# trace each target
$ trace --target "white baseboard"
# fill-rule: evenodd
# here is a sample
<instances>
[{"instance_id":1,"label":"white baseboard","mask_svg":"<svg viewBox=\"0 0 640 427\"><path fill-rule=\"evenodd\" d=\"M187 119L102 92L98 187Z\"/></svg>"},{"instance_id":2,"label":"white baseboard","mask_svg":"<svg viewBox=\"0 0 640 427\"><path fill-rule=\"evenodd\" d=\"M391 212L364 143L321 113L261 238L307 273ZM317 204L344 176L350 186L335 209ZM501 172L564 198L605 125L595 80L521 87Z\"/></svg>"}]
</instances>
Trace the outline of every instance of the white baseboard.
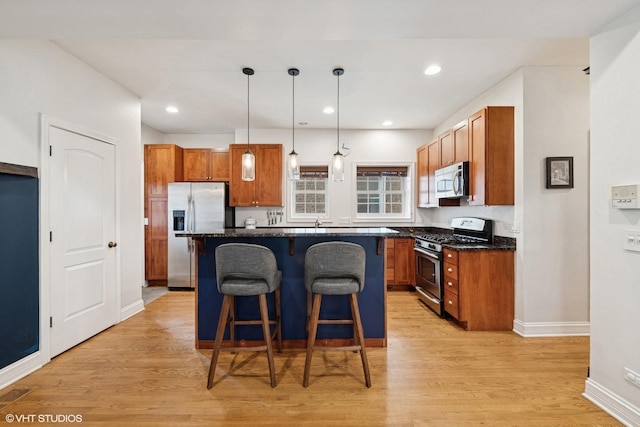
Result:
<instances>
[{"instance_id":1,"label":"white baseboard","mask_svg":"<svg viewBox=\"0 0 640 427\"><path fill-rule=\"evenodd\" d=\"M132 316L144 310L144 300L140 299L133 303L128 306L121 309L120 317L120 321L123 321Z\"/></svg>"},{"instance_id":2,"label":"white baseboard","mask_svg":"<svg viewBox=\"0 0 640 427\"><path fill-rule=\"evenodd\" d=\"M612 416L627 426L640 426L640 409L596 382L589 378L585 381L585 390L583 396Z\"/></svg>"},{"instance_id":3,"label":"white baseboard","mask_svg":"<svg viewBox=\"0 0 640 427\"><path fill-rule=\"evenodd\" d=\"M524 337L537 337L560 336L590 336L590 322L523 322L515 319L513 331Z\"/></svg>"},{"instance_id":4,"label":"white baseboard","mask_svg":"<svg viewBox=\"0 0 640 427\"><path fill-rule=\"evenodd\" d=\"M29 355L0 370L0 390L28 375L38 369L42 367L41 356L39 350Z\"/></svg>"}]
</instances>

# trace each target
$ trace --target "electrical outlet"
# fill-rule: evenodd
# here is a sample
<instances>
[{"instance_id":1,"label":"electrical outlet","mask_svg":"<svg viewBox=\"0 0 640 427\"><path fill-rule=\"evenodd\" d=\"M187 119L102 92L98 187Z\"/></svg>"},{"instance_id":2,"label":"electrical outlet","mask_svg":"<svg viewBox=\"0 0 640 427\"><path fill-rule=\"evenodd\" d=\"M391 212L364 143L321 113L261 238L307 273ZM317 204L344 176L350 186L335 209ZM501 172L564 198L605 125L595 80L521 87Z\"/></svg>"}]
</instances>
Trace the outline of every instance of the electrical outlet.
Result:
<instances>
[{"instance_id":1,"label":"electrical outlet","mask_svg":"<svg viewBox=\"0 0 640 427\"><path fill-rule=\"evenodd\" d=\"M351 217L340 217L340 224L346 225L344 224L350 224L351 222Z\"/></svg>"},{"instance_id":2,"label":"electrical outlet","mask_svg":"<svg viewBox=\"0 0 640 427\"><path fill-rule=\"evenodd\" d=\"M520 226L519 221L515 221L510 224L509 231L510 231L514 233L519 233L520 231Z\"/></svg>"},{"instance_id":3,"label":"electrical outlet","mask_svg":"<svg viewBox=\"0 0 640 427\"><path fill-rule=\"evenodd\" d=\"M640 374L637 373L628 368L624 367L624 379L630 382L634 385L638 387L640 387Z\"/></svg>"}]
</instances>

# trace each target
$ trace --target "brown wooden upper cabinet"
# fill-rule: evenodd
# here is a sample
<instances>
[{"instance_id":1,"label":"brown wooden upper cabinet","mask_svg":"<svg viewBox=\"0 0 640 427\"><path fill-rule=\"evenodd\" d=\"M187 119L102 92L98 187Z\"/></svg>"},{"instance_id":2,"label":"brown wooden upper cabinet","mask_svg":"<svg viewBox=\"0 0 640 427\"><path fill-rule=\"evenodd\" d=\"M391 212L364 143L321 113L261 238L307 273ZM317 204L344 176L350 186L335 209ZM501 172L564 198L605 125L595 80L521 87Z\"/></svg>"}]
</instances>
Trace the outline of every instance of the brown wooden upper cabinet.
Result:
<instances>
[{"instance_id":1,"label":"brown wooden upper cabinet","mask_svg":"<svg viewBox=\"0 0 640 427\"><path fill-rule=\"evenodd\" d=\"M168 189L167 184L170 182L183 181L183 149L178 146L170 144L151 144L144 146L144 165L145 197L168 197Z\"/></svg>"},{"instance_id":2,"label":"brown wooden upper cabinet","mask_svg":"<svg viewBox=\"0 0 640 427\"><path fill-rule=\"evenodd\" d=\"M250 149L254 153L256 161L256 175L254 181L242 181L242 155L247 149L247 144L231 144L229 148L230 158L229 169L230 173L229 182L230 206L283 206L282 180L283 176L283 148L281 144L251 144Z\"/></svg>"},{"instance_id":3,"label":"brown wooden upper cabinet","mask_svg":"<svg viewBox=\"0 0 640 427\"><path fill-rule=\"evenodd\" d=\"M469 118L470 183L470 190L469 205L514 205L514 107L485 107Z\"/></svg>"},{"instance_id":4,"label":"brown wooden upper cabinet","mask_svg":"<svg viewBox=\"0 0 640 427\"><path fill-rule=\"evenodd\" d=\"M439 156L438 167L442 167L450 165L454 163L454 149L452 135L451 130L449 130L438 136Z\"/></svg>"},{"instance_id":5,"label":"brown wooden upper cabinet","mask_svg":"<svg viewBox=\"0 0 640 427\"><path fill-rule=\"evenodd\" d=\"M417 148L417 193L418 207L456 206L460 205L460 199L436 199L435 182L435 169L469 160L470 188L469 205L514 205L514 107L485 107L467 119L462 121L433 140Z\"/></svg>"},{"instance_id":6,"label":"brown wooden upper cabinet","mask_svg":"<svg viewBox=\"0 0 640 427\"><path fill-rule=\"evenodd\" d=\"M184 181L229 181L229 150L203 149L184 149L183 157L184 173Z\"/></svg>"},{"instance_id":7,"label":"brown wooden upper cabinet","mask_svg":"<svg viewBox=\"0 0 640 427\"><path fill-rule=\"evenodd\" d=\"M455 125L452 129L446 131L438 136L438 141L440 152L439 167L443 167L469 160L468 126L468 121L466 119Z\"/></svg>"},{"instance_id":8,"label":"brown wooden upper cabinet","mask_svg":"<svg viewBox=\"0 0 640 427\"><path fill-rule=\"evenodd\" d=\"M418 207L429 207L429 184L428 161L428 144L420 146L417 150L417 193Z\"/></svg>"},{"instance_id":9,"label":"brown wooden upper cabinet","mask_svg":"<svg viewBox=\"0 0 640 427\"><path fill-rule=\"evenodd\" d=\"M469 159L469 152L468 129L468 120L465 119L453 127L451 131L451 139L453 147L453 158L451 164L470 160ZM445 163L443 157L443 164Z\"/></svg>"},{"instance_id":10,"label":"brown wooden upper cabinet","mask_svg":"<svg viewBox=\"0 0 640 427\"><path fill-rule=\"evenodd\" d=\"M418 207L425 208L443 206L459 206L460 202L459 199L437 199L436 195L435 180L435 171L441 167L441 149L443 140L447 141L451 134L449 132L449 137L443 138L439 137L421 146L417 150L417 185Z\"/></svg>"}]
</instances>

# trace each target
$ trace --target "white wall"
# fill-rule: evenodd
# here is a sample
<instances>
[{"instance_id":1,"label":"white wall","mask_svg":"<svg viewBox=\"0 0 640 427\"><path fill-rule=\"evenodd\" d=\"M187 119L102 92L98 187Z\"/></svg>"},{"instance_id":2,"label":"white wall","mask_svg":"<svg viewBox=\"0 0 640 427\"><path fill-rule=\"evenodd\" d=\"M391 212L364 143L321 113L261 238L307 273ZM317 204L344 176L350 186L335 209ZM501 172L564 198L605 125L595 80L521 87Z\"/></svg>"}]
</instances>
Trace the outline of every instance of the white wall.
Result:
<instances>
[{"instance_id":1,"label":"white wall","mask_svg":"<svg viewBox=\"0 0 640 427\"><path fill-rule=\"evenodd\" d=\"M225 134L227 133L222 133L220 134L165 134L164 139L164 143L177 145L183 148L227 148L229 144L234 143L234 133Z\"/></svg>"},{"instance_id":2,"label":"white wall","mask_svg":"<svg viewBox=\"0 0 640 427\"><path fill-rule=\"evenodd\" d=\"M640 374L640 334L637 329L640 324L640 253L623 250L624 230L628 228L640 229L640 210L623 210L610 208L611 185L640 184L640 168L637 163L640 158L640 8L591 38L591 141L590 226L591 332L590 377L587 381L585 395L629 425L640 425L640 389L623 379L625 366Z\"/></svg>"},{"instance_id":3,"label":"white wall","mask_svg":"<svg viewBox=\"0 0 640 427\"><path fill-rule=\"evenodd\" d=\"M524 106L523 189L524 199L521 229L525 238L523 244L524 310L522 318L524 327L533 332L546 326L550 329L557 323L558 328L566 327L588 332L589 309L588 250L588 181L589 77L582 72L583 66L567 66L563 67L527 67L524 71ZM574 170L574 189L545 189L545 158L554 156L573 156Z\"/></svg>"},{"instance_id":4,"label":"white wall","mask_svg":"<svg viewBox=\"0 0 640 427\"><path fill-rule=\"evenodd\" d=\"M141 126L141 141L143 145L154 144L161 144L165 143L164 138L165 140L165 134L147 125L143 124Z\"/></svg>"},{"instance_id":5,"label":"white wall","mask_svg":"<svg viewBox=\"0 0 640 427\"><path fill-rule=\"evenodd\" d=\"M141 254L144 250L143 227L142 168L141 123L140 102L138 98L49 42L45 41L1 40L0 48L0 161L10 163L41 167L40 128L40 114L44 114L82 128L116 139L118 143L117 147L119 180L123 188L120 192L120 239L119 243L121 276L121 307L125 316L142 307L141 288L143 281L143 266ZM41 189L46 189L48 182L40 181ZM48 279L41 276L41 282Z\"/></svg>"},{"instance_id":6,"label":"white wall","mask_svg":"<svg viewBox=\"0 0 640 427\"><path fill-rule=\"evenodd\" d=\"M588 175L589 81L579 66L569 67L526 67L516 72L457 112L433 131L435 136L487 105L514 105L515 112L515 206L499 206L471 207L462 201L463 206L419 210L425 221L441 227L448 227L452 218L458 216L475 216L494 219L496 235L516 238L515 331L526 336L588 334L588 220L587 209ZM545 190L544 159L549 156L574 156L575 186L572 190ZM514 222L520 231L512 232Z\"/></svg>"}]
</instances>

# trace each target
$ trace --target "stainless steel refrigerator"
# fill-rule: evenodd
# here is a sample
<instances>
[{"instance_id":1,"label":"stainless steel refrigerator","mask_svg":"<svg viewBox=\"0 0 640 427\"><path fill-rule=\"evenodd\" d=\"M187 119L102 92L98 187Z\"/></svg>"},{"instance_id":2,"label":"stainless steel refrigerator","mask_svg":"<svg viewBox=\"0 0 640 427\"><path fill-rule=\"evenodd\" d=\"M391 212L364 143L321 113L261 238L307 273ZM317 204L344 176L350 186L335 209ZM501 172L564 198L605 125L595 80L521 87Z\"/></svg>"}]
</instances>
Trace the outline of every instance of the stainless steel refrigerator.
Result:
<instances>
[{"instance_id":1,"label":"stainless steel refrigerator","mask_svg":"<svg viewBox=\"0 0 640 427\"><path fill-rule=\"evenodd\" d=\"M176 237L175 233L200 233L215 232L235 225L234 210L228 206L228 186L224 183L218 183L184 182L180 183L169 183L168 188L168 287L171 290L187 289L194 289L197 275L196 266L196 248L193 239L189 237Z\"/></svg>"}]
</instances>

